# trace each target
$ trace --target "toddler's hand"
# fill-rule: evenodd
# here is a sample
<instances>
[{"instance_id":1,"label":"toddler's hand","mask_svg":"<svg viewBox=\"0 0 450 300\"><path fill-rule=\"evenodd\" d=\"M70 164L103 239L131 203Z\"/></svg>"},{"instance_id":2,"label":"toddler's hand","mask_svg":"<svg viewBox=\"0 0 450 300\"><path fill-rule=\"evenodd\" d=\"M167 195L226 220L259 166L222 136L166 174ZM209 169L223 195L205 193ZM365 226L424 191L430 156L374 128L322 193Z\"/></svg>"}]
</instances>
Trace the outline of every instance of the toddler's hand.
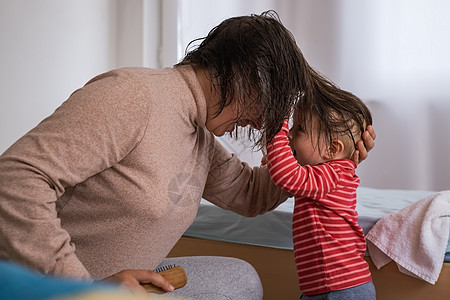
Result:
<instances>
[{"instance_id":1,"label":"toddler's hand","mask_svg":"<svg viewBox=\"0 0 450 300\"><path fill-rule=\"evenodd\" d=\"M261 166L265 166L268 162L267 159L267 155L264 155L261 160Z\"/></svg>"}]
</instances>

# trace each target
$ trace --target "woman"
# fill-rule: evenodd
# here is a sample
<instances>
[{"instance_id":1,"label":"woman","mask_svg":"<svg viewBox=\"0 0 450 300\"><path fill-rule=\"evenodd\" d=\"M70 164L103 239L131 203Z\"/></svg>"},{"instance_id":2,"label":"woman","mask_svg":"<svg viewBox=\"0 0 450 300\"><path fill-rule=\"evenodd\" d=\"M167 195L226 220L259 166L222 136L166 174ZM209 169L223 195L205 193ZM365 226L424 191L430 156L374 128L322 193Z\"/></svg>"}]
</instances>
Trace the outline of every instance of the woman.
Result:
<instances>
[{"instance_id":1,"label":"woman","mask_svg":"<svg viewBox=\"0 0 450 300\"><path fill-rule=\"evenodd\" d=\"M249 136L256 136L256 145L262 145L262 136L273 137L301 94L308 90L307 64L289 31L280 23L275 14L269 13L228 19L212 30L199 46L188 54L176 67L157 70L142 68L119 69L97 76L71 95L54 113L10 147L0 158L0 256L28 265L46 274L78 278L113 279L139 289L139 283L152 282L168 291L173 289L160 275L152 271L165 257L194 219L202 197L217 205L243 215L254 216L275 208L290 195L273 185L266 168L252 168L227 152L214 137L233 131L238 126L251 126ZM371 128L358 148L361 160L373 146L374 133Z\"/></svg>"}]
</instances>

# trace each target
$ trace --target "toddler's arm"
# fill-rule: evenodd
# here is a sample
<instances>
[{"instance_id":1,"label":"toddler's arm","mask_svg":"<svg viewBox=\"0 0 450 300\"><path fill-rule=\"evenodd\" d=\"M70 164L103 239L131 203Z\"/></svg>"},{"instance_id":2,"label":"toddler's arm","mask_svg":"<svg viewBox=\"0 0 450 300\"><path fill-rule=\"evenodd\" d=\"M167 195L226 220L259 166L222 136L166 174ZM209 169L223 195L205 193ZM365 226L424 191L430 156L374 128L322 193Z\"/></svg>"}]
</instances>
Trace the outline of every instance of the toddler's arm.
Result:
<instances>
[{"instance_id":1,"label":"toddler's arm","mask_svg":"<svg viewBox=\"0 0 450 300\"><path fill-rule=\"evenodd\" d=\"M281 130L276 135L271 142L268 143L267 148L267 156L268 168L272 179L276 185L294 194L302 187L307 178L306 169L301 166L296 160L291 151L291 147L289 145L288 132L289 134L288 121L286 120L283 125Z\"/></svg>"},{"instance_id":2,"label":"toddler's arm","mask_svg":"<svg viewBox=\"0 0 450 300\"><path fill-rule=\"evenodd\" d=\"M332 167L326 164L322 164L317 166L303 166L299 164L293 155L289 143L288 134L289 132L287 119L280 131L267 146L267 154L268 168L272 179L277 186L291 193L302 196L306 196L312 198L321 198L331 190L335 188L338 180L338 176Z\"/></svg>"}]
</instances>

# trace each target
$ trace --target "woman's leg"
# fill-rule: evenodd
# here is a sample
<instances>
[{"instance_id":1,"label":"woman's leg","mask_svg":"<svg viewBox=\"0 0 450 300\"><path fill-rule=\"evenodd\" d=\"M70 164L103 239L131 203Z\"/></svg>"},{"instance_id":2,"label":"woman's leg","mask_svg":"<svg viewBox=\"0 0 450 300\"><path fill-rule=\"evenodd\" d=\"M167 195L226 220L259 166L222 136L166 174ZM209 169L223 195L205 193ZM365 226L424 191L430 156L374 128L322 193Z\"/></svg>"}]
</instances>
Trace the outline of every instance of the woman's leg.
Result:
<instances>
[{"instance_id":1,"label":"woman's leg","mask_svg":"<svg viewBox=\"0 0 450 300\"><path fill-rule=\"evenodd\" d=\"M250 300L262 299L263 291L260 279L255 269L248 262L235 258L211 256L194 256L190 257L166 258L160 266L165 266L172 265L184 267L187 277L187 284L182 288L176 290L165 296L181 296L185 298L215 300L230 299L237 300L241 299Z\"/></svg>"}]
</instances>

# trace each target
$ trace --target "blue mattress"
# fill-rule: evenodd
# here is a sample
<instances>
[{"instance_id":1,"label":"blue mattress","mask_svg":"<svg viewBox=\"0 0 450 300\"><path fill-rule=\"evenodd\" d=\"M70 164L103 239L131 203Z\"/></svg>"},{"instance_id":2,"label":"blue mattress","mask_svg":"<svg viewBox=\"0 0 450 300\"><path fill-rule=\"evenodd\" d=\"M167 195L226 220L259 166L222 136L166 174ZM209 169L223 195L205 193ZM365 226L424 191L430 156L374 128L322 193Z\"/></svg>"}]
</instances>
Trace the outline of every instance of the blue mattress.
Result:
<instances>
[{"instance_id":1,"label":"blue mattress","mask_svg":"<svg viewBox=\"0 0 450 300\"><path fill-rule=\"evenodd\" d=\"M282 249L293 249L292 234L291 230L294 199L290 198L276 209L263 215L250 218L241 216L229 211L220 208L202 199L196 219L184 235L191 237L253 245L270 247ZM357 210L359 217L358 222L366 234L371 229L374 224L384 216L403 208L433 193L432 191L406 190L378 189L360 187L358 190L358 199ZM450 238L446 252L445 261L450 261Z\"/></svg>"}]
</instances>

